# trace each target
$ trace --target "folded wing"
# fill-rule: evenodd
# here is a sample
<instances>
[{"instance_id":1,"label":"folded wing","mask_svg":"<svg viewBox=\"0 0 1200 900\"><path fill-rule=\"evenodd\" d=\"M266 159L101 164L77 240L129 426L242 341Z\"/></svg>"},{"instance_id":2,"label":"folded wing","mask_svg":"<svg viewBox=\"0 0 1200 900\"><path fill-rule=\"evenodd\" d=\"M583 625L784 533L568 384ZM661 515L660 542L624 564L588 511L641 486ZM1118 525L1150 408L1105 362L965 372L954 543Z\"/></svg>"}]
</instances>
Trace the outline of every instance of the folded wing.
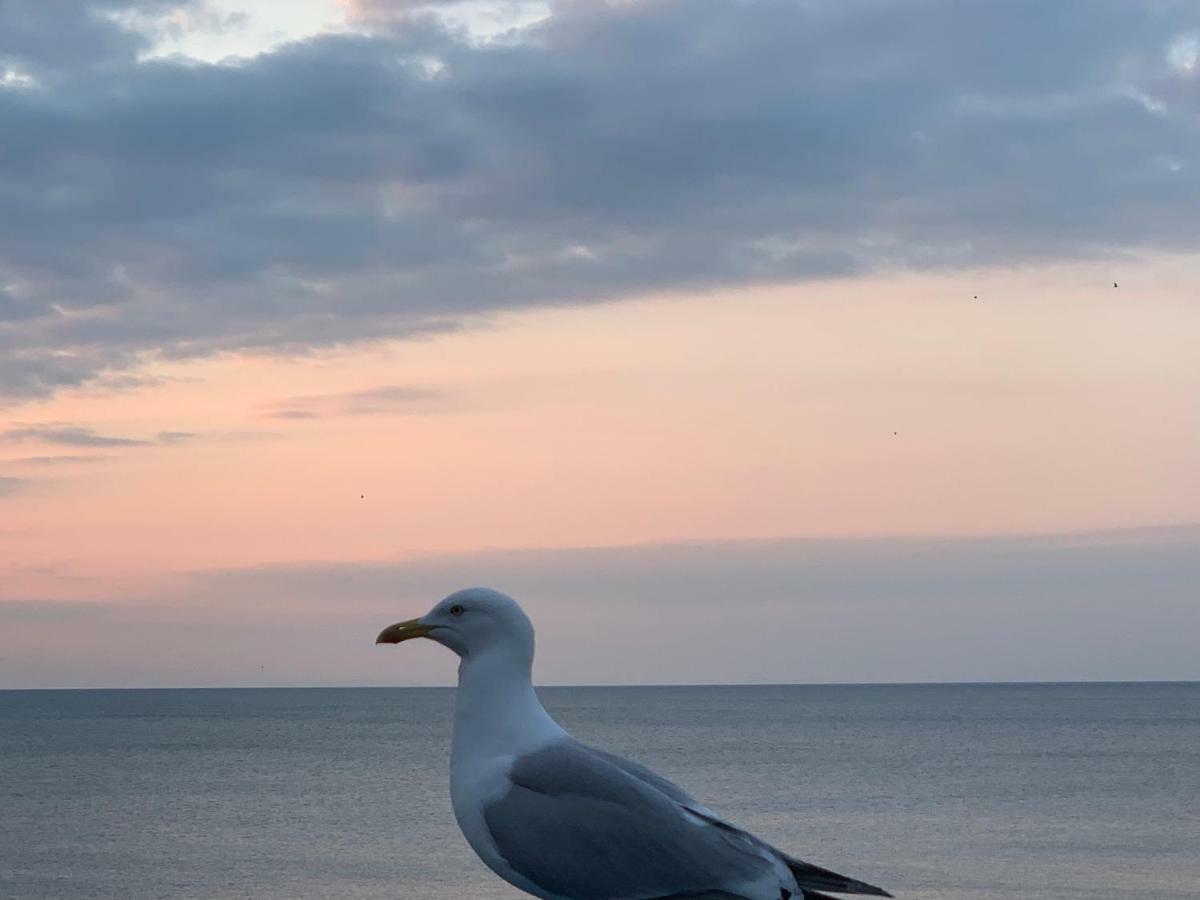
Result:
<instances>
[{"instance_id":1,"label":"folded wing","mask_svg":"<svg viewBox=\"0 0 1200 900\"><path fill-rule=\"evenodd\" d=\"M787 871L774 856L730 835L701 816L690 813L672 797L575 741L565 740L516 760L510 774L512 785L506 794L484 807L484 818L497 849L516 873L548 893L577 900L639 900L676 897L721 897L723 891L732 899L765 897L768 886L789 883Z\"/></svg>"},{"instance_id":2,"label":"folded wing","mask_svg":"<svg viewBox=\"0 0 1200 900\"><path fill-rule=\"evenodd\" d=\"M809 900L822 900L821 891L890 897L884 890L788 856L721 819L677 786L638 764L567 739L514 761L508 793L484 807L484 817L498 851L519 875L546 892L579 900L624 900L706 898L735 900L782 897L798 888Z\"/></svg>"}]
</instances>

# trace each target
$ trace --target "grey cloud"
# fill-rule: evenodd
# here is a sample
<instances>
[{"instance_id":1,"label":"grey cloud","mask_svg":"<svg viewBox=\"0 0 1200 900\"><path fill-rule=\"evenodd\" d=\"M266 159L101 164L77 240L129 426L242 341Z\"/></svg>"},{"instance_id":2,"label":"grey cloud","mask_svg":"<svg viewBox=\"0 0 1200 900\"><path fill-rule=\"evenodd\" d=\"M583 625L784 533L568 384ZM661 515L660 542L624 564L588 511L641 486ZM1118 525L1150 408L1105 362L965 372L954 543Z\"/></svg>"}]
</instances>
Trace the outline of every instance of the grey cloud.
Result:
<instances>
[{"instance_id":1,"label":"grey cloud","mask_svg":"<svg viewBox=\"0 0 1200 900\"><path fill-rule=\"evenodd\" d=\"M87 396L102 396L172 383L177 383L194 379L190 378L170 377L140 373L126 372L122 373L103 373L89 381L86 390Z\"/></svg>"},{"instance_id":2,"label":"grey cloud","mask_svg":"<svg viewBox=\"0 0 1200 900\"><path fill-rule=\"evenodd\" d=\"M212 583L283 594L275 588L286 583L289 598L320 600L336 595L351 600L385 597L397 592L430 596L472 583L498 581L524 593L567 594L608 608L652 606L665 616L704 606L764 607L780 601L814 601L870 605L903 602L954 603L1007 598L1023 603L1035 595L1045 599L1063 585L1076 600L1102 599L1138 588L1153 596L1159 588L1183 597L1192 578L1200 575L1200 526L1042 536L971 538L788 539L738 542L694 542L610 547L498 551L374 565L362 564L262 567L201 575Z\"/></svg>"},{"instance_id":3,"label":"grey cloud","mask_svg":"<svg viewBox=\"0 0 1200 900\"><path fill-rule=\"evenodd\" d=\"M269 441L284 438L284 433L275 431L242 429L211 432L205 434L205 438L220 441L243 442Z\"/></svg>"},{"instance_id":4,"label":"grey cloud","mask_svg":"<svg viewBox=\"0 0 1200 900\"><path fill-rule=\"evenodd\" d=\"M93 428L57 423L44 424L23 424L0 433L0 441L19 442L33 441L54 445L70 447L114 448L123 447L145 447L157 444L167 446L185 443L201 436L193 432L177 431L159 431L153 440L99 434ZM25 462L67 462L94 461L103 457L69 456L43 456L26 458ZM224 439L236 439L236 433L216 435Z\"/></svg>"},{"instance_id":5,"label":"grey cloud","mask_svg":"<svg viewBox=\"0 0 1200 900\"><path fill-rule=\"evenodd\" d=\"M264 622L251 614L220 622L203 610L136 604L123 597L83 602L0 597L0 685L16 687L174 685L228 683L216 668L236 670L243 685L263 678L261 642ZM217 655L224 663L214 666Z\"/></svg>"},{"instance_id":6,"label":"grey cloud","mask_svg":"<svg viewBox=\"0 0 1200 900\"><path fill-rule=\"evenodd\" d=\"M543 683L786 682L1193 679L1198 676L1200 617L1194 586L1200 578L1200 525L1170 529L1019 538L810 540L509 551L379 564L282 565L243 570L192 573L181 589L154 590L152 598L69 605L0 598L0 686L125 685L447 683L453 679L454 663L440 647L413 646L400 655L371 645L383 625L421 613L449 591L470 584L489 584L511 592L531 611L539 630L539 678Z\"/></svg>"},{"instance_id":7,"label":"grey cloud","mask_svg":"<svg viewBox=\"0 0 1200 900\"><path fill-rule=\"evenodd\" d=\"M426 412L443 409L449 401L449 393L440 389L399 385L387 385L365 390L335 394L299 396L281 399L266 406L263 414L269 418L305 420L344 415L369 415Z\"/></svg>"},{"instance_id":8,"label":"grey cloud","mask_svg":"<svg viewBox=\"0 0 1200 900\"><path fill-rule=\"evenodd\" d=\"M80 619L97 619L113 617L114 611L112 607L102 602L44 601L30 599L0 598L0 621L9 625L19 623L43 623L59 624L68 623Z\"/></svg>"},{"instance_id":9,"label":"grey cloud","mask_svg":"<svg viewBox=\"0 0 1200 900\"><path fill-rule=\"evenodd\" d=\"M158 443L168 445L185 443L194 439L198 436L195 433L178 431L160 431L157 436Z\"/></svg>"},{"instance_id":10,"label":"grey cloud","mask_svg":"<svg viewBox=\"0 0 1200 900\"><path fill-rule=\"evenodd\" d=\"M270 409L264 414L270 418L304 420L308 420L321 418L320 414L311 410L282 408L284 409Z\"/></svg>"},{"instance_id":11,"label":"grey cloud","mask_svg":"<svg viewBox=\"0 0 1200 900\"><path fill-rule=\"evenodd\" d=\"M15 442L34 441L61 446L78 447L122 447L149 446L151 442L144 440L98 434L92 428L64 425L26 425L6 430L0 434L0 439Z\"/></svg>"},{"instance_id":12,"label":"grey cloud","mask_svg":"<svg viewBox=\"0 0 1200 900\"><path fill-rule=\"evenodd\" d=\"M13 495L23 488L29 480L11 476L0 476L0 497L5 497Z\"/></svg>"},{"instance_id":13,"label":"grey cloud","mask_svg":"<svg viewBox=\"0 0 1200 900\"><path fill-rule=\"evenodd\" d=\"M132 4L90 2L86 0L54 0L53 4L39 0L6 0L0 7L0 61L8 63L17 62L40 78L50 77L66 68L76 71L90 69L108 62L127 59L149 48L148 40L143 36L114 27L102 14L107 10L133 6ZM167 8L168 2L144 2L136 4L146 10Z\"/></svg>"},{"instance_id":14,"label":"grey cloud","mask_svg":"<svg viewBox=\"0 0 1200 900\"><path fill-rule=\"evenodd\" d=\"M1200 229L1200 97L1168 56L1173 42L1200 25L1192 2L1101 0L1085 5L947 0L710 3L698 0L619 4L555 3L547 20L501 41L476 42L425 17L380 20L371 34L325 36L225 66L137 58L147 40L94 13L103 7L154 13L162 3L6 3L0 18L0 59L37 79L33 87L0 89L6 144L0 176L0 392L34 396L134 366L147 350L174 358L247 348L281 352L458 327L475 316L519 305L592 302L648 291L789 280L898 266L939 267L1101 256L1144 248L1194 250Z\"/></svg>"},{"instance_id":15,"label":"grey cloud","mask_svg":"<svg viewBox=\"0 0 1200 900\"><path fill-rule=\"evenodd\" d=\"M6 461L12 465L49 466L96 463L106 461L109 457L96 454L75 454L73 455L47 455L31 456L12 459Z\"/></svg>"},{"instance_id":16,"label":"grey cloud","mask_svg":"<svg viewBox=\"0 0 1200 900\"><path fill-rule=\"evenodd\" d=\"M174 446L199 442L240 442L278 439L283 436L280 432L257 430L213 430L200 432L178 431L161 431L157 433L152 443L162 446Z\"/></svg>"}]
</instances>

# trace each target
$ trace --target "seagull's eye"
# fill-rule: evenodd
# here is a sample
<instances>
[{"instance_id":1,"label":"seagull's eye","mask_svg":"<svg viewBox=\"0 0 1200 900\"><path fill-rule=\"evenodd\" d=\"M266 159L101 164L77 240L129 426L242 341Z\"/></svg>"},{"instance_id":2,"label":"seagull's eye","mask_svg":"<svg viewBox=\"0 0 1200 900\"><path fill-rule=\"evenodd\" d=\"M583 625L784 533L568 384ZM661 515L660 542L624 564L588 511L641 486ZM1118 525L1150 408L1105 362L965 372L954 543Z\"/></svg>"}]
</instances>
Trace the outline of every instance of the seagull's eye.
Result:
<instances>
[{"instance_id":1,"label":"seagull's eye","mask_svg":"<svg viewBox=\"0 0 1200 900\"><path fill-rule=\"evenodd\" d=\"M459 604L455 604L450 607L449 611L451 615L456 617L461 616L464 612L464 607Z\"/></svg>"}]
</instances>

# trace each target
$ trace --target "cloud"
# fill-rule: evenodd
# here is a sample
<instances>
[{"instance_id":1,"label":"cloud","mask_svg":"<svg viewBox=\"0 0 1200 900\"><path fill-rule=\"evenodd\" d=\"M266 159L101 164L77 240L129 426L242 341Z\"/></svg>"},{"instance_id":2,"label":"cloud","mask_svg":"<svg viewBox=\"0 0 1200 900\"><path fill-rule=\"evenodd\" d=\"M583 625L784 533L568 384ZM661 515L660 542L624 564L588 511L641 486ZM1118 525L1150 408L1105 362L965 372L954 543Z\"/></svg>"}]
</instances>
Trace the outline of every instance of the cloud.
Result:
<instances>
[{"instance_id":1,"label":"cloud","mask_svg":"<svg viewBox=\"0 0 1200 900\"><path fill-rule=\"evenodd\" d=\"M28 480L11 476L0 476L0 498L10 496L16 493L22 489L28 484Z\"/></svg>"},{"instance_id":2,"label":"cloud","mask_svg":"<svg viewBox=\"0 0 1200 900\"><path fill-rule=\"evenodd\" d=\"M32 599L20 599L8 598L0 600L0 620L7 624L26 623L48 623L56 625L67 623L80 619L99 619L111 617L113 613L112 608L102 603L64 601L49 603Z\"/></svg>"},{"instance_id":3,"label":"cloud","mask_svg":"<svg viewBox=\"0 0 1200 900\"><path fill-rule=\"evenodd\" d=\"M553 2L546 18L496 39L480 40L431 16L367 17L366 33L326 35L225 64L145 57L151 38L121 26L187 3L13 0L0 11L0 64L25 80L0 86L7 141L0 183L0 392L30 397L129 370L155 355L175 358L246 349L282 352L453 328L499 310L528 305L592 302L657 290L687 290L845 274L898 266L929 268L1086 257L1145 249L1193 251L1200 234L1200 102L1189 60L1197 22L1192 2L1101 0L1083 6L950 0L709 3L699 0L609 4Z\"/></svg>"},{"instance_id":4,"label":"cloud","mask_svg":"<svg viewBox=\"0 0 1200 900\"><path fill-rule=\"evenodd\" d=\"M503 551L382 563L298 564L198 573L147 589L145 598L114 599L101 609L31 612L25 605L0 606L0 651L11 663L0 667L0 684L183 684L257 684L264 664L274 684L443 683L452 679L453 663L438 647L414 647L401 658L371 646L375 633L392 621L421 613L449 591L471 584L488 584L513 593L529 608L539 630L539 678L546 683L834 682L1195 679L1200 658L1200 610L1193 587L1200 579L1200 526L1104 533L962 539L822 539Z\"/></svg>"},{"instance_id":5,"label":"cloud","mask_svg":"<svg viewBox=\"0 0 1200 900\"><path fill-rule=\"evenodd\" d=\"M34 441L47 444L72 447L93 447L100 448L150 446L152 442L144 440L98 434L93 428L65 425L26 425L9 429L0 434L0 440L16 442Z\"/></svg>"},{"instance_id":6,"label":"cloud","mask_svg":"<svg viewBox=\"0 0 1200 900\"><path fill-rule=\"evenodd\" d=\"M188 442L196 438L197 434L191 432L175 431L160 431L157 436L158 443L166 445L180 444Z\"/></svg>"},{"instance_id":7,"label":"cloud","mask_svg":"<svg viewBox=\"0 0 1200 900\"><path fill-rule=\"evenodd\" d=\"M311 410L301 409L282 408L280 409L270 409L264 414L270 418L302 420L307 420L321 418L320 414Z\"/></svg>"},{"instance_id":8,"label":"cloud","mask_svg":"<svg viewBox=\"0 0 1200 900\"><path fill-rule=\"evenodd\" d=\"M334 416L421 413L444 408L448 398L447 392L441 389L399 385L387 385L364 390L334 394L300 396L280 399L265 406L263 414L269 418L307 420Z\"/></svg>"},{"instance_id":9,"label":"cloud","mask_svg":"<svg viewBox=\"0 0 1200 900\"><path fill-rule=\"evenodd\" d=\"M1200 527L1039 537L959 539L793 540L493 552L384 564L280 566L198 576L196 593L246 603L274 602L295 619L336 608L327 626L336 643L352 646L352 635L420 612L449 591L471 584L495 585L522 599L539 625L540 677L548 683L910 681L1195 678L1200 616L1192 587L1200 576ZM435 677L450 670L435 652L416 669L389 675L389 660L380 664L380 677Z\"/></svg>"},{"instance_id":10,"label":"cloud","mask_svg":"<svg viewBox=\"0 0 1200 900\"><path fill-rule=\"evenodd\" d=\"M47 466L82 464L87 464L107 461L109 457L96 454L74 454L70 455L45 455L24 457L7 460L6 462L12 465Z\"/></svg>"},{"instance_id":11,"label":"cloud","mask_svg":"<svg viewBox=\"0 0 1200 900\"><path fill-rule=\"evenodd\" d=\"M198 433L182 431L159 431L152 440L116 436L101 434L89 427L57 423L39 423L35 424L23 424L0 433L0 441L19 442L36 442L53 445L71 447L113 448L124 447L144 447L158 445L168 446L186 443L200 437ZM14 461L45 464L67 462L97 461L105 457L93 456L36 456ZM206 436L221 440L236 440L245 437L247 433L235 432L226 432Z\"/></svg>"},{"instance_id":12,"label":"cloud","mask_svg":"<svg viewBox=\"0 0 1200 900\"><path fill-rule=\"evenodd\" d=\"M977 600L1007 600L1024 605L1047 599L1063 588L1060 598L1103 603L1107 598L1123 600L1138 584L1152 597L1159 589L1183 599L1192 576L1200 576L1200 525L1036 536L965 538L825 538L722 542L689 542L623 546L496 551L375 564L360 563L265 566L199 575L206 584L289 598L289 602L321 601L336 596L347 602L402 596L434 596L471 583L497 583L521 594L564 595L608 609L648 607L665 620L681 609L769 607L780 602L853 604L857 607L917 603L973 605Z\"/></svg>"},{"instance_id":13,"label":"cloud","mask_svg":"<svg viewBox=\"0 0 1200 900\"><path fill-rule=\"evenodd\" d=\"M230 430L206 432L196 436L208 440L227 442L247 442L270 441L281 439L286 436L281 432L275 431L244 429Z\"/></svg>"}]
</instances>

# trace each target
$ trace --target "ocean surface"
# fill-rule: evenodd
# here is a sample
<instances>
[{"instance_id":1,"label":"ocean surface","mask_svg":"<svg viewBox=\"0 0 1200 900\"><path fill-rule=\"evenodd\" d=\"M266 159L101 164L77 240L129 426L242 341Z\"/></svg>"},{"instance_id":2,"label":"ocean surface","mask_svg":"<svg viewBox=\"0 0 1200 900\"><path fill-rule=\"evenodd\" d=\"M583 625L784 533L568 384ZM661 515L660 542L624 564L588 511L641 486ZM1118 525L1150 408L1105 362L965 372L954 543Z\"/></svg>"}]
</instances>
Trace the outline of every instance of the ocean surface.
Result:
<instances>
[{"instance_id":1,"label":"ocean surface","mask_svg":"<svg viewBox=\"0 0 1200 900\"><path fill-rule=\"evenodd\" d=\"M798 856L890 888L898 897L930 900L1179 900L1200 898L1200 684L1156 684L551 688L541 691L549 710L582 739L638 759L678 781L721 813ZM447 777L453 691L446 689L246 689L0 692L0 898L7 900L107 898L307 898L445 900L512 900L523 895L499 882L474 857L457 830L450 808Z\"/></svg>"}]
</instances>

